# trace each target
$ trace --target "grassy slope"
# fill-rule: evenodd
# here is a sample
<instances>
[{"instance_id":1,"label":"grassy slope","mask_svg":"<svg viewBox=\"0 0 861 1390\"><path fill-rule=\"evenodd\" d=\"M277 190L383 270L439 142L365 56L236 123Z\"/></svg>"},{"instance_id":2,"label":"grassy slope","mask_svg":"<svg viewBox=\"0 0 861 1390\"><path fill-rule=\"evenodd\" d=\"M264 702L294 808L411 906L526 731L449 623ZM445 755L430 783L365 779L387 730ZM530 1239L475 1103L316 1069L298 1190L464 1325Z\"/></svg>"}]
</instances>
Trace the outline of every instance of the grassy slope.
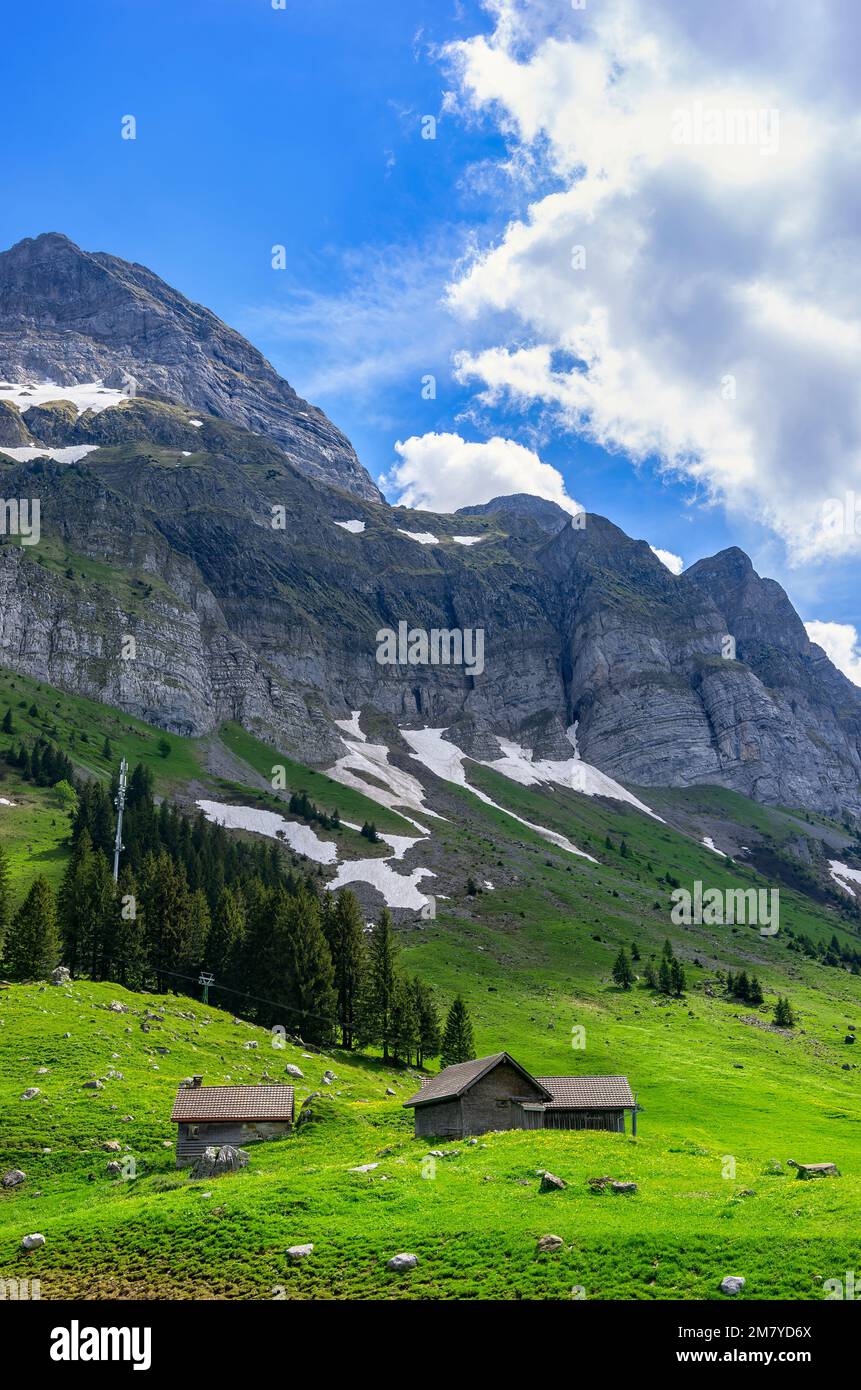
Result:
<instances>
[{"instance_id":1,"label":"grassy slope","mask_svg":"<svg viewBox=\"0 0 861 1390\"><path fill-rule=\"evenodd\" d=\"M528 818L561 830L601 862L575 860L459 789L446 789L460 815L435 826L434 838L452 881L436 922L401 926L406 961L435 984L443 1002L462 989L471 1007L480 1052L505 1046L537 1072L625 1072L644 1105L639 1137L540 1133L495 1135L428 1170L400 1102L415 1083L373 1059L332 1054L340 1091L325 1120L288 1142L255 1148L248 1172L197 1188L172 1170L169 1115L173 1087L183 1075L202 1070L208 1082L259 1078L266 1065L276 1079L301 1049L273 1052L265 1035L195 1003L170 999L162 1036L141 1033L138 1019L99 1008L117 997L139 1011L153 1000L82 982L69 991L18 985L0 992L0 1098L5 1116L0 1163L29 1173L24 1189L0 1195L0 1275L42 1277L44 1297L82 1295L272 1297L276 1285L288 1296L567 1297L580 1284L590 1297L714 1297L723 1273L744 1273L750 1297L818 1297L818 1282L856 1266L861 1174L857 1069L841 1070L854 1051L842 1043L859 1001L859 981L842 971L825 969L744 927L673 927L662 873L717 886L760 878L668 828L627 809L557 791L525 789L483 768L472 773L492 797ZM686 964L691 989L685 1001L663 1002L640 988L624 995L609 979L618 944L637 940L644 959L669 935ZM758 971L771 1006L777 993L790 993L801 1027L789 1036L745 1023L755 1011L704 992L717 965ZM151 751L158 733L110 711L54 694L62 717L105 736L97 721L121 721L116 735ZM813 935L849 934L840 912L785 891L782 920ZM843 1178L812 1183L763 1175L769 1159L838 1162ZM129 1143L139 1163L135 1181L110 1181L98 1144L106 1137ZM585 1180L602 1172L641 1183L633 1198L592 1197ZM386 1274L383 1260L398 1249L415 1250L422 1265L407 1279ZM540 1197L536 1170L546 1166L570 1181L562 1194ZM228 745L259 772L272 750L234 738ZM81 1090L82 1080L113 1065L125 1075L96 1093ZM549 1230L566 1238L559 1256L535 1256L535 1239ZM179 749L201 776L195 745L177 739L170 759L152 764L165 777ZM309 1239L317 1248L311 1261L291 1269L283 1251ZM35 1229L49 1237L44 1250L25 1258L17 1251L21 1236ZM458 886L469 874L494 881L496 890L470 899ZM298 1059L311 1085L329 1062ZM215 1020L206 1027L175 1017L186 1007ZM741 797L731 805L736 818L762 819ZM571 1028L585 1025L585 1050L571 1049ZM380 1161L371 1175L349 1174L350 1165ZM22 1090L40 1084L45 1097L21 1103ZM241 1041L257 1037L260 1050L244 1051Z\"/></svg>"},{"instance_id":2,"label":"grassy slope","mask_svg":"<svg viewBox=\"0 0 861 1390\"><path fill-rule=\"evenodd\" d=\"M489 1136L476 1145L444 1145L457 1153L429 1165L400 1104L415 1083L378 1062L337 1053L308 1060L296 1046L275 1052L266 1034L189 1000L140 998L113 986L80 984L65 990L16 985L1 993L3 1160L27 1172L26 1185L0 1198L0 1272L6 1277L40 1278L43 1298L94 1297L568 1297L576 1284L597 1298L715 1298L720 1277L729 1270L746 1274L750 1297L817 1297L818 1281L855 1266L858 1240L851 1233L861 1194L861 1179L851 1173L837 1181L799 1183L791 1175L763 1177L761 1158L776 1146L753 1141L738 1152L734 1179L722 1178L725 1131L712 1120L697 1127L710 1142L671 1138L647 1115L641 1137L520 1133ZM287 1141L255 1147L248 1170L234 1177L197 1184L173 1169L169 1112L176 1081L199 1070L211 1081L257 1081L266 1069L276 1080L295 1059L316 1088L327 1065L338 1076L325 1119ZM109 1178L101 1143L116 1138L128 1146L137 1166L135 1179ZM631 1198L592 1196L585 1179L603 1173L638 1180L642 1189ZM384 1270L385 1259L402 1248L421 1256L416 1274L396 1277ZM566 1192L541 1196L537 1170L547 1167L570 1181ZM555 1257L535 1254L536 1239L549 1230L565 1238L565 1250ZM96 1093L82 1089L82 1081L113 1067L124 1075ZM317 1247L310 1261L291 1267L285 1249L310 1240ZM19 1251L20 1237L36 1229L47 1236L46 1247L27 1256ZM144 1034L138 1015L146 1005L164 1012L164 1024ZM43 1094L29 1102L19 1100L23 1087L36 1084ZM138 1013L113 1014L106 1007L116 998ZM732 1112L734 1097L714 1097L725 1117ZM352 1165L378 1162L372 1174L350 1173Z\"/></svg>"}]
</instances>

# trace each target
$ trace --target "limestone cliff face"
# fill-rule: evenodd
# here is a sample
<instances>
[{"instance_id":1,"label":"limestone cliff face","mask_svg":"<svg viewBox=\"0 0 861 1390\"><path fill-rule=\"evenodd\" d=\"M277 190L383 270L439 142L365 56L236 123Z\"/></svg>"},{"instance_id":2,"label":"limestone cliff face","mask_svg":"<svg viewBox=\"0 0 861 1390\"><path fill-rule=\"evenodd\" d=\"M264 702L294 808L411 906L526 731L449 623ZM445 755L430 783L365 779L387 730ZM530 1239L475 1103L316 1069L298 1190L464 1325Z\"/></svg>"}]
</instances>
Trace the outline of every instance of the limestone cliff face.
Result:
<instances>
[{"instance_id":1,"label":"limestone cliff face","mask_svg":"<svg viewBox=\"0 0 861 1390\"><path fill-rule=\"evenodd\" d=\"M349 441L320 410L301 399L253 346L202 306L194 304L146 268L104 253L83 251L62 234L50 233L21 241L0 256L0 378L16 382L34 378L70 385L97 380L121 390L130 376L142 392L236 422L278 442L299 471L377 500L379 491L360 464Z\"/></svg>"},{"instance_id":2,"label":"limestone cliff face","mask_svg":"<svg viewBox=\"0 0 861 1390\"><path fill-rule=\"evenodd\" d=\"M552 503L513 496L446 517L389 507L352 469L353 452L326 420L311 413L243 340L144 270L48 237L0 255L0 372L90 380L127 366L152 393L95 413L53 403L0 411L0 491L5 498L40 499L41 540L31 547L0 537L0 662L118 706L171 730L200 734L234 718L308 762L323 765L343 751L333 719L370 706L395 723L446 726L450 738L478 758L498 755L497 735L516 739L544 759L570 756L565 730L575 721L582 756L623 783L650 786L717 783L771 803L861 813L861 694L811 642L781 587L756 575L743 552L730 548L674 578L648 548L595 514L579 525ZM403 622L416 629L482 629L485 669L472 675L462 665L378 664L377 632ZM85 458L66 466L44 458L16 466L1 450L35 442L44 447L90 446ZM121 656L126 636L136 638L135 659ZM432 532L433 545L412 538Z\"/></svg>"}]
</instances>

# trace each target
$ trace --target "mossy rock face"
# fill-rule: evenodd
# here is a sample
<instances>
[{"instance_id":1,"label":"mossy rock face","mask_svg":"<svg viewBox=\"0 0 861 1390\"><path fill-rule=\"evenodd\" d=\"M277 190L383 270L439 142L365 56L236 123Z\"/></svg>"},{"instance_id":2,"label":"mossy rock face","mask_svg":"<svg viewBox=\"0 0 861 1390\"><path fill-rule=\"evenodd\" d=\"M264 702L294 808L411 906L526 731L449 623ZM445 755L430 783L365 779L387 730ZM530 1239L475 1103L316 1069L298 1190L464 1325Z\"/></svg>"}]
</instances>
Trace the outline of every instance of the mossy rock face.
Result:
<instances>
[{"instance_id":1,"label":"mossy rock face","mask_svg":"<svg viewBox=\"0 0 861 1390\"><path fill-rule=\"evenodd\" d=\"M12 402L0 401L0 447L7 446L11 447L32 445L34 441L24 421L18 406Z\"/></svg>"},{"instance_id":2,"label":"mossy rock face","mask_svg":"<svg viewBox=\"0 0 861 1390\"><path fill-rule=\"evenodd\" d=\"M23 420L33 439L44 445L54 447L62 447L74 441L71 437L74 433L78 417L77 408L72 401L60 399L31 407L23 413Z\"/></svg>"}]
</instances>

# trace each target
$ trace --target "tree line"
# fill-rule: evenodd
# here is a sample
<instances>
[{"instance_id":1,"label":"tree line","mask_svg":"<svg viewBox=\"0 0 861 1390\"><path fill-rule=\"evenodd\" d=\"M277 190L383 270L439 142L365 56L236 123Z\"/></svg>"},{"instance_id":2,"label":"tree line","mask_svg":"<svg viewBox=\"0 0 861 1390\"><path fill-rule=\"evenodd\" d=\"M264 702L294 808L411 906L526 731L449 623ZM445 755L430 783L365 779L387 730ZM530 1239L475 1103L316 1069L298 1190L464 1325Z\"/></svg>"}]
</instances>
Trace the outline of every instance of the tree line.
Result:
<instances>
[{"instance_id":1,"label":"tree line","mask_svg":"<svg viewBox=\"0 0 861 1390\"><path fill-rule=\"evenodd\" d=\"M59 963L94 980L113 980L131 989L187 992L202 970L215 976L211 1000L268 1027L282 1025L312 1044L380 1048L384 1059L420 1066L439 1055L445 1065L474 1057L472 1029L465 1003L458 997L451 1005L444 1026L430 985L403 969L390 913L384 908L377 922L367 927L353 893L321 891L318 879L289 871L278 846L239 841L201 816L190 818L166 802L154 805L151 774L139 763L128 780L122 869L115 885L111 869L114 836L112 790L96 782L79 783L77 805L71 816L71 854L57 895L44 877L36 878L19 909L11 915L8 867L0 846L0 958L4 975L15 980L45 977Z\"/></svg>"}]
</instances>

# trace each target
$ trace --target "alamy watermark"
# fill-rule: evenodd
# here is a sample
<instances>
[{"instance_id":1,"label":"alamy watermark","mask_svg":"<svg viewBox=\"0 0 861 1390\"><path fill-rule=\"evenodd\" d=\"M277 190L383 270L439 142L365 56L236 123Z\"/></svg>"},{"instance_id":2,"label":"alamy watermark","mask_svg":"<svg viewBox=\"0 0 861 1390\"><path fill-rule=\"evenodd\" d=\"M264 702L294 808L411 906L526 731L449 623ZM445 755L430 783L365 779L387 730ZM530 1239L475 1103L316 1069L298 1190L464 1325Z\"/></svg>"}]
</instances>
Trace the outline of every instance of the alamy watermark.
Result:
<instances>
[{"instance_id":1,"label":"alamy watermark","mask_svg":"<svg viewBox=\"0 0 861 1390\"><path fill-rule=\"evenodd\" d=\"M761 936L773 936L779 932L779 889L737 889L703 888L702 881L694 881L693 892L681 887L673 890L671 897L673 904L671 919L675 925L730 925L734 924L758 926Z\"/></svg>"},{"instance_id":2,"label":"alamy watermark","mask_svg":"<svg viewBox=\"0 0 861 1390\"><path fill-rule=\"evenodd\" d=\"M454 665L463 666L468 675L481 675L484 670L484 628L433 629L411 628L406 621L399 621L397 629L383 628L376 632L376 662L381 665Z\"/></svg>"},{"instance_id":3,"label":"alamy watermark","mask_svg":"<svg viewBox=\"0 0 861 1390\"><path fill-rule=\"evenodd\" d=\"M697 99L688 107L675 108L672 115L672 141L678 145L746 147L758 148L761 154L769 156L778 152L780 140L780 114L777 108L710 107Z\"/></svg>"},{"instance_id":4,"label":"alamy watermark","mask_svg":"<svg viewBox=\"0 0 861 1390\"><path fill-rule=\"evenodd\" d=\"M19 536L22 545L36 545L40 539L40 499L0 499L0 535Z\"/></svg>"}]
</instances>

